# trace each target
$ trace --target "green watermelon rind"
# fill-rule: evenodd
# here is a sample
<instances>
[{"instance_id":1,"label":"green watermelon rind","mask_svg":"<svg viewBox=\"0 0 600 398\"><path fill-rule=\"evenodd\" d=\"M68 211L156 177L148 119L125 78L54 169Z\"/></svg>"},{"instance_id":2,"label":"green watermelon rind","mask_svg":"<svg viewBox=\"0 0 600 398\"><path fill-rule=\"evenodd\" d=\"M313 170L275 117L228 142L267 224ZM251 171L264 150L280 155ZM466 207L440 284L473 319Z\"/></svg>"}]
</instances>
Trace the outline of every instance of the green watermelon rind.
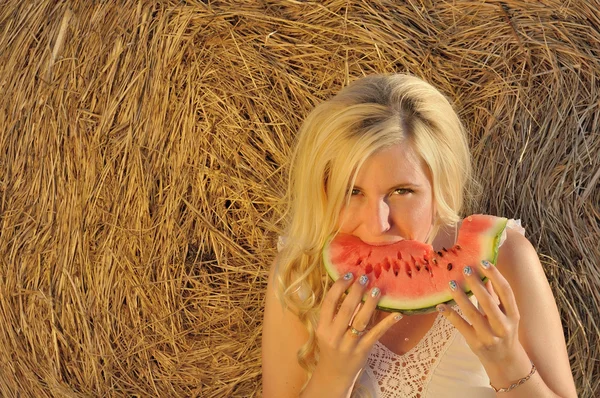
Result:
<instances>
[{"instance_id":1,"label":"green watermelon rind","mask_svg":"<svg viewBox=\"0 0 600 398\"><path fill-rule=\"evenodd\" d=\"M450 292L447 292L447 297L451 299L445 301L437 299L430 301L432 305L423 306L419 308L414 308L406 309L395 306L385 305L392 300L386 296L382 297L377 306L378 309L388 312L400 312L404 315L412 315L425 314L437 311L436 306L443 303L452 306L456 305L455 300L451 298ZM500 246L500 242L506 228L508 219L499 217L496 225L496 229L488 232L488 235L492 237L491 250L491 258L486 259L496 266ZM334 239L335 235L332 235L325 244L322 253L322 257L327 273L334 282L339 276L327 256L327 248L332 240ZM469 298L473 295L471 290L464 290ZM485 283L489 278L483 277L481 281ZM444 295L444 292L441 292L437 295ZM362 301L365 301L365 296Z\"/></svg>"}]
</instances>

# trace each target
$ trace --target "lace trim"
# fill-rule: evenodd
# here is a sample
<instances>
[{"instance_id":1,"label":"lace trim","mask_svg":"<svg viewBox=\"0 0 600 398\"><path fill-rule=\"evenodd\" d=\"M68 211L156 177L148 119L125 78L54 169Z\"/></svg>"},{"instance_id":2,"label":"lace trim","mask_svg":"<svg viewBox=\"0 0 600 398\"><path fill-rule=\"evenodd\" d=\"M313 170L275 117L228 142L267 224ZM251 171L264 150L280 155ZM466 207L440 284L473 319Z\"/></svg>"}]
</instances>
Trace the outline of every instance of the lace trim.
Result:
<instances>
[{"instance_id":1,"label":"lace trim","mask_svg":"<svg viewBox=\"0 0 600 398\"><path fill-rule=\"evenodd\" d=\"M395 354L380 342L376 342L368 358L367 363L376 381L377 396L383 398L403 397L410 398L419 398L423 396L435 368L457 332L454 326L443 316L439 314L433 325L417 345L403 355ZM457 306L452 306L456 311L462 314Z\"/></svg>"}]
</instances>

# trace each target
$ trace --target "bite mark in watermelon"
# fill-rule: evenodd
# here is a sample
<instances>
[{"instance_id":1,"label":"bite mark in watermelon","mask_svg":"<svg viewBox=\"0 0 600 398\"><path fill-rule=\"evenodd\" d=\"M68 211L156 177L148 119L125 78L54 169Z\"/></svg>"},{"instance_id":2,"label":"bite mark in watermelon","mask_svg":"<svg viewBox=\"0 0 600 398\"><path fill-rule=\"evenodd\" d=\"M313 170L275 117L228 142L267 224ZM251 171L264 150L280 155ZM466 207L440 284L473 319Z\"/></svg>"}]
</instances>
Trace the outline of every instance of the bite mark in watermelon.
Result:
<instances>
[{"instance_id":1,"label":"bite mark in watermelon","mask_svg":"<svg viewBox=\"0 0 600 398\"><path fill-rule=\"evenodd\" d=\"M472 215L463 220L459 230L456 244L452 247L434 251L431 245L412 240L403 240L393 244L377 246L366 244L357 237L347 234L337 234L327 241L323 250L323 259L326 270L334 281L351 271L355 276L365 275L369 277L368 291L375 286L381 288L382 296L377 306L384 310L400 311L404 314L428 313L435 310L436 305L442 303L453 303L448 287L449 280L454 280L470 295L470 288L465 281L463 270L468 264L477 272L478 266L483 259L496 264L499 245L507 224L507 219L488 215ZM487 279L478 274L482 280Z\"/></svg>"}]
</instances>

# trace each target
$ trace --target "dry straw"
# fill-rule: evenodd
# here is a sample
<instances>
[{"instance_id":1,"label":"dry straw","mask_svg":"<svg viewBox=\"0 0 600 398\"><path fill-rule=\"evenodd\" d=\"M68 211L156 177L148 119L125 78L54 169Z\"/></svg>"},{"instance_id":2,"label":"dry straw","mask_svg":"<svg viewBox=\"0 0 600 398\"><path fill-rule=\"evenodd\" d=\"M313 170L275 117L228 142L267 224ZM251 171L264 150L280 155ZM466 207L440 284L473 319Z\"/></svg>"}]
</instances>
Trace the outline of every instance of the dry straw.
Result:
<instances>
[{"instance_id":1,"label":"dry straw","mask_svg":"<svg viewBox=\"0 0 600 398\"><path fill-rule=\"evenodd\" d=\"M541 257L561 311L573 371L581 398L594 396L600 392L600 245L600 22L598 1L465 1L455 2L327 1L323 2L248 0L240 2L160 1L3 0L0 9L0 392L7 397L160 396L245 397L260 396L260 334L266 275L275 250L273 242L280 232L286 168L297 127L311 107L360 75L381 72L410 72L429 80L451 97L468 127L476 165L485 193L474 210L521 218Z\"/></svg>"}]
</instances>

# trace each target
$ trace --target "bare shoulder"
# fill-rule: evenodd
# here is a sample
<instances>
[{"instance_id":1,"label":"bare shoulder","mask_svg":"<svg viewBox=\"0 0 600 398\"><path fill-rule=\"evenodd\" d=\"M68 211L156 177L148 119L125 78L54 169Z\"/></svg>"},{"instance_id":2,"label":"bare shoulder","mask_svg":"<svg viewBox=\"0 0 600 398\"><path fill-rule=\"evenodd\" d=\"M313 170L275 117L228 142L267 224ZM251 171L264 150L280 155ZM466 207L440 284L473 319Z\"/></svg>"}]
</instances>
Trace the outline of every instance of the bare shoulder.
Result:
<instances>
[{"instance_id":1,"label":"bare shoulder","mask_svg":"<svg viewBox=\"0 0 600 398\"><path fill-rule=\"evenodd\" d=\"M513 277L520 279L519 277L528 277L543 278L544 282L547 280L545 275L536 250L531 243L525 236L518 232L508 228L506 231L506 239L500 248L497 264L498 268L506 278ZM523 282L527 284L527 280L514 280L509 282L519 284Z\"/></svg>"},{"instance_id":2,"label":"bare shoulder","mask_svg":"<svg viewBox=\"0 0 600 398\"><path fill-rule=\"evenodd\" d=\"M519 330L519 340L535 365L546 384L557 394L564 397L575 397L576 393L566 347L559 311L552 291L536 250L527 238L514 230L508 229L506 240L500 249L497 264L498 269L512 288L520 315Z\"/></svg>"},{"instance_id":3,"label":"bare shoulder","mask_svg":"<svg viewBox=\"0 0 600 398\"><path fill-rule=\"evenodd\" d=\"M515 296L521 317L526 324L531 319L535 320L547 309L552 309L552 313L558 313L554 297L536 250L527 238L518 232L508 229L506 239L499 251L497 267L512 289Z\"/></svg>"},{"instance_id":4,"label":"bare shoulder","mask_svg":"<svg viewBox=\"0 0 600 398\"><path fill-rule=\"evenodd\" d=\"M265 307L263 321L262 346L262 368L263 394L264 398L275 397L297 397L307 377L306 373L297 360L297 352L308 339L308 332L300 320L291 310L284 307L277 295L278 284L277 271L278 258L275 258L270 270L265 301Z\"/></svg>"}]
</instances>

